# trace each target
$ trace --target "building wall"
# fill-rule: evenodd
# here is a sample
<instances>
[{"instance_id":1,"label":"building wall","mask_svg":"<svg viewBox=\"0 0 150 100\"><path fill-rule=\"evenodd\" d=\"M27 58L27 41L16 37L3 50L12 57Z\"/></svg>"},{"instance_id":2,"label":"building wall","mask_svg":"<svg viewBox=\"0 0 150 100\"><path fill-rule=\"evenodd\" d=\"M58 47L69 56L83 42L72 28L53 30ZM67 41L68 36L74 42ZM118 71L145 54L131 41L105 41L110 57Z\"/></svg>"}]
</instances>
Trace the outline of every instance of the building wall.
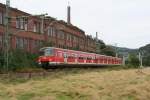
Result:
<instances>
[{"instance_id":1,"label":"building wall","mask_svg":"<svg viewBox=\"0 0 150 100\"><path fill-rule=\"evenodd\" d=\"M21 11L17 9L12 8L11 7L9 16L11 16L9 31L11 35L10 41L11 45L10 45L12 49L21 49L34 53L38 52L39 48L43 47L44 46L53 46L61 48L73 49L78 50L91 52L95 52L95 43L94 39L90 38L89 37L85 35L84 31L83 31L77 27L60 20L57 20L53 18L49 17L45 19L43 24L44 26L44 33L42 33L41 27L41 23L42 19L40 17L34 16L25 12ZM0 5L0 48L2 48L4 43L3 37L4 37L5 30L4 23L5 9L5 5L1 4Z\"/></svg>"}]
</instances>

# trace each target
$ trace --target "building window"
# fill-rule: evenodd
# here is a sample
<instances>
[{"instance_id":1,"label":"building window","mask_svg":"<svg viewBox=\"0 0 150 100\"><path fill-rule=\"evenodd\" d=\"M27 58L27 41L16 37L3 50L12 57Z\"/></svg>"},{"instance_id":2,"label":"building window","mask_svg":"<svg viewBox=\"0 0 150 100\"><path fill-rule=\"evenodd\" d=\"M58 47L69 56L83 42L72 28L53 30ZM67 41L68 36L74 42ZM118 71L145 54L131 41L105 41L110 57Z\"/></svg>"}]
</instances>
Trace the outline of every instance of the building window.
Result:
<instances>
[{"instance_id":1,"label":"building window","mask_svg":"<svg viewBox=\"0 0 150 100\"><path fill-rule=\"evenodd\" d=\"M37 41L35 40L33 40L33 45L34 49L37 48Z\"/></svg>"},{"instance_id":2,"label":"building window","mask_svg":"<svg viewBox=\"0 0 150 100\"><path fill-rule=\"evenodd\" d=\"M19 48L19 38L16 38L16 48Z\"/></svg>"},{"instance_id":3,"label":"building window","mask_svg":"<svg viewBox=\"0 0 150 100\"><path fill-rule=\"evenodd\" d=\"M28 47L28 39L24 39L23 43L24 41L23 45L25 46L23 46L26 50Z\"/></svg>"},{"instance_id":4,"label":"building window","mask_svg":"<svg viewBox=\"0 0 150 100\"><path fill-rule=\"evenodd\" d=\"M16 28L20 28L20 21L18 17L16 20Z\"/></svg>"},{"instance_id":5,"label":"building window","mask_svg":"<svg viewBox=\"0 0 150 100\"><path fill-rule=\"evenodd\" d=\"M43 41L40 40L39 42L39 46L40 48L43 44Z\"/></svg>"},{"instance_id":6,"label":"building window","mask_svg":"<svg viewBox=\"0 0 150 100\"><path fill-rule=\"evenodd\" d=\"M2 47L3 43L3 37L4 36L0 35L0 47Z\"/></svg>"},{"instance_id":7,"label":"building window","mask_svg":"<svg viewBox=\"0 0 150 100\"><path fill-rule=\"evenodd\" d=\"M36 25L34 24L33 28L33 32L36 32L37 28L36 30Z\"/></svg>"},{"instance_id":8,"label":"building window","mask_svg":"<svg viewBox=\"0 0 150 100\"><path fill-rule=\"evenodd\" d=\"M56 35L56 29L53 27L49 27L48 30L48 36L53 37L57 36Z\"/></svg>"},{"instance_id":9,"label":"building window","mask_svg":"<svg viewBox=\"0 0 150 100\"><path fill-rule=\"evenodd\" d=\"M24 22L26 22L24 26L24 30L27 31L28 29L28 25L27 21Z\"/></svg>"},{"instance_id":10,"label":"building window","mask_svg":"<svg viewBox=\"0 0 150 100\"><path fill-rule=\"evenodd\" d=\"M69 35L69 41L72 41L72 35Z\"/></svg>"},{"instance_id":11,"label":"building window","mask_svg":"<svg viewBox=\"0 0 150 100\"><path fill-rule=\"evenodd\" d=\"M53 37L54 29L53 27L49 27L48 30L48 36L49 36Z\"/></svg>"},{"instance_id":12,"label":"building window","mask_svg":"<svg viewBox=\"0 0 150 100\"><path fill-rule=\"evenodd\" d=\"M3 12L0 12L0 24L4 24L4 16Z\"/></svg>"},{"instance_id":13,"label":"building window","mask_svg":"<svg viewBox=\"0 0 150 100\"><path fill-rule=\"evenodd\" d=\"M64 34L66 33L62 32L61 33L61 38L64 39L65 38Z\"/></svg>"},{"instance_id":14,"label":"building window","mask_svg":"<svg viewBox=\"0 0 150 100\"><path fill-rule=\"evenodd\" d=\"M24 43L22 38L17 37L16 40L16 48L19 49L23 49L24 47Z\"/></svg>"},{"instance_id":15,"label":"building window","mask_svg":"<svg viewBox=\"0 0 150 100\"><path fill-rule=\"evenodd\" d=\"M58 36L56 36L60 39L64 39L64 32L62 31L58 31L57 35L58 33Z\"/></svg>"},{"instance_id":16,"label":"building window","mask_svg":"<svg viewBox=\"0 0 150 100\"><path fill-rule=\"evenodd\" d=\"M37 32L40 33L41 32L40 29L41 29L40 26L41 25L40 22L34 22L33 31L33 32Z\"/></svg>"},{"instance_id":17,"label":"building window","mask_svg":"<svg viewBox=\"0 0 150 100\"><path fill-rule=\"evenodd\" d=\"M20 29L24 29L24 22L23 18L20 18Z\"/></svg>"},{"instance_id":18,"label":"building window","mask_svg":"<svg viewBox=\"0 0 150 100\"><path fill-rule=\"evenodd\" d=\"M21 18L23 17L19 18L20 17L16 18L16 28L23 29L27 31L28 23L28 19L26 18Z\"/></svg>"},{"instance_id":19,"label":"building window","mask_svg":"<svg viewBox=\"0 0 150 100\"><path fill-rule=\"evenodd\" d=\"M43 43L39 40L32 40L32 48L35 50L41 46L42 44Z\"/></svg>"},{"instance_id":20,"label":"building window","mask_svg":"<svg viewBox=\"0 0 150 100\"><path fill-rule=\"evenodd\" d=\"M70 41L72 40L72 35L68 34L67 35L67 40Z\"/></svg>"},{"instance_id":21,"label":"building window","mask_svg":"<svg viewBox=\"0 0 150 100\"><path fill-rule=\"evenodd\" d=\"M74 36L74 42L77 42L78 41L76 36Z\"/></svg>"}]
</instances>

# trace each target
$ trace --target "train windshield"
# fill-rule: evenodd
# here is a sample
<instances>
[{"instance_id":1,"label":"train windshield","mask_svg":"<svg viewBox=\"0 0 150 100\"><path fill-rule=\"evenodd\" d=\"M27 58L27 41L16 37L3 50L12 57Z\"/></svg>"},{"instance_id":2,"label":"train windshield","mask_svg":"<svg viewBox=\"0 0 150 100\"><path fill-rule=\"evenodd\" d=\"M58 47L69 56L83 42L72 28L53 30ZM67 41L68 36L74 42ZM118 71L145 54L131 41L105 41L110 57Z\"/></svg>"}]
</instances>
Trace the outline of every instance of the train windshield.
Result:
<instances>
[{"instance_id":1,"label":"train windshield","mask_svg":"<svg viewBox=\"0 0 150 100\"><path fill-rule=\"evenodd\" d=\"M45 49L44 51L44 55L47 56L52 56L53 54L53 49Z\"/></svg>"},{"instance_id":2,"label":"train windshield","mask_svg":"<svg viewBox=\"0 0 150 100\"><path fill-rule=\"evenodd\" d=\"M53 54L53 49L49 48L47 49L45 49L40 51L40 55L48 56L52 56Z\"/></svg>"}]
</instances>

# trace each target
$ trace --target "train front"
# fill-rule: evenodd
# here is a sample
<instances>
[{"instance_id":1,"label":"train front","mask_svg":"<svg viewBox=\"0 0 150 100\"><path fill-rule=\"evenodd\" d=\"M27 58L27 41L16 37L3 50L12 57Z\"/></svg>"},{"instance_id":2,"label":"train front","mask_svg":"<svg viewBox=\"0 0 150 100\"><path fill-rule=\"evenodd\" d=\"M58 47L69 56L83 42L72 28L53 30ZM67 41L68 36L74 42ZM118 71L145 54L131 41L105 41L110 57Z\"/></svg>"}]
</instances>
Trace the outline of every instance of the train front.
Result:
<instances>
[{"instance_id":1,"label":"train front","mask_svg":"<svg viewBox=\"0 0 150 100\"><path fill-rule=\"evenodd\" d=\"M41 55L38 59L37 61L39 66L44 67L42 68L47 68L51 65L54 64L54 57L55 59L54 54L54 49L51 47L43 47L45 48L41 48L40 51L40 55Z\"/></svg>"}]
</instances>

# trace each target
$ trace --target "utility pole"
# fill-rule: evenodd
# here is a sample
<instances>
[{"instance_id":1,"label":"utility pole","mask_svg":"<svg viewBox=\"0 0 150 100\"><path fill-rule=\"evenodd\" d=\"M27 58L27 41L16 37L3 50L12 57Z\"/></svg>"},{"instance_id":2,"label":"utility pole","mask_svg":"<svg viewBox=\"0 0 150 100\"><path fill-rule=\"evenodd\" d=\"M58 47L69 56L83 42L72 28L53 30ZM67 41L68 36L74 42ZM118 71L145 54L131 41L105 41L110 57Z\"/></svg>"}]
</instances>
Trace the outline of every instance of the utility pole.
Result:
<instances>
[{"instance_id":1,"label":"utility pole","mask_svg":"<svg viewBox=\"0 0 150 100\"><path fill-rule=\"evenodd\" d=\"M123 62L123 66L125 66L125 56L123 54L123 60L122 58Z\"/></svg>"},{"instance_id":2,"label":"utility pole","mask_svg":"<svg viewBox=\"0 0 150 100\"><path fill-rule=\"evenodd\" d=\"M115 47L116 57L118 57L117 49L117 45L119 44L115 43L114 45Z\"/></svg>"},{"instance_id":3,"label":"utility pole","mask_svg":"<svg viewBox=\"0 0 150 100\"><path fill-rule=\"evenodd\" d=\"M100 49L98 41L98 32L96 32L96 53L99 53L100 51Z\"/></svg>"},{"instance_id":4,"label":"utility pole","mask_svg":"<svg viewBox=\"0 0 150 100\"><path fill-rule=\"evenodd\" d=\"M143 68L143 64L142 57L141 53L139 51L139 58L140 64L140 68Z\"/></svg>"},{"instance_id":5,"label":"utility pole","mask_svg":"<svg viewBox=\"0 0 150 100\"><path fill-rule=\"evenodd\" d=\"M9 63L9 10L10 4L10 0L6 0L6 9L5 22L4 20L5 24L5 28L4 41L4 67L6 71L8 71Z\"/></svg>"}]
</instances>

